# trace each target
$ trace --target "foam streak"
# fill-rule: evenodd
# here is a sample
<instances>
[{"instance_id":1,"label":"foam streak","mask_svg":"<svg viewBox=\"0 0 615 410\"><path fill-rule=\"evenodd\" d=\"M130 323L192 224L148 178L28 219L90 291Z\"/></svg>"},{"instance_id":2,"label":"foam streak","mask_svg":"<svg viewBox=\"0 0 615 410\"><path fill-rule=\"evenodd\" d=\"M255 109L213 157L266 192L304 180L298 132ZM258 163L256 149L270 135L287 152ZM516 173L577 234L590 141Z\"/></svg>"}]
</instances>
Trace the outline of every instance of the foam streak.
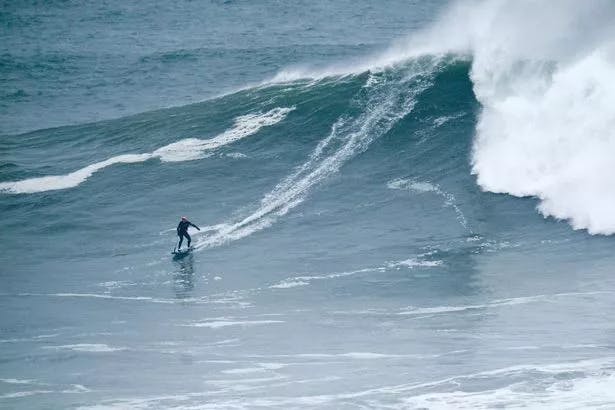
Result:
<instances>
[{"instance_id":1,"label":"foam streak","mask_svg":"<svg viewBox=\"0 0 615 410\"><path fill-rule=\"evenodd\" d=\"M344 116L338 119L327 136L318 144L305 163L284 179L267 194L263 197L258 208L243 218L223 224L218 231L199 241L196 245L196 249L222 245L227 242L240 239L271 225L281 216L304 201L314 186L320 183L339 170L349 159L366 150L373 141L388 132L398 120L404 117L413 109L416 96L431 84L431 77L438 67L439 60L434 59L427 61L417 61L409 66L408 71L403 73L401 78L390 72L383 72L381 81L371 81L363 89L355 102L362 107L361 113L354 117Z\"/></svg>"},{"instance_id":2,"label":"foam streak","mask_svg":"<svg viewBox=\"0 0 615 410\"><path fill-rule=\"evenodd\" d=\"M76 187L85 181L95 173L107 167L117 164L123 164L138 163L157 158L164 162L173 162L188 161L203 158L207 152L232 143L258 132L261 128L276 124L283 120L294 108L275 108L264 113L244 115L236 118L234 126L216 137L209 139L186 138L162 147L150 153L120 155L92 164L66 175L48 176L28 179L20 181L4 182L0 183L0 192L15 194L25 194L72 188Z\"/></svg>"}]
</instances>

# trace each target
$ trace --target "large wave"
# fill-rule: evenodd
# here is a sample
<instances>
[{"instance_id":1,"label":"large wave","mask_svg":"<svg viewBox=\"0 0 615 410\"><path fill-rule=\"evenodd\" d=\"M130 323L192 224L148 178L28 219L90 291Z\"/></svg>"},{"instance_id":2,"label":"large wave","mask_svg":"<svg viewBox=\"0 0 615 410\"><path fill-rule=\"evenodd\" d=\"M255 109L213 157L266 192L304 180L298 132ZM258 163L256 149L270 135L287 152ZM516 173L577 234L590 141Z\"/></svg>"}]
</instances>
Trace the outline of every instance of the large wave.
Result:
<instances>
[{"instance_id":1,"label":"large wave","mask_svg":"<svg viewBox=\"0 0 615 410\"><path fill-rule=\"evenodd\" d=\"M568 220L575 229L587 229L590 233L615 234L615 185L612 181L615 165L612 158L615 153L615 66L615 5L605 0L586 2L566 0L554 4L535 0L506 0L472 1L456 1L428 28L396 43L384 52L351 64L340 64L324 69L297 67L281 71L274 80L286 80L303 77L318 77L379 70L425 55L454 54L471 60L471 77L476 97L482 106L473 147L472 164L479 185L487 191L540 198L539 210L543 215Z\"/></svg>"},{"instance_id":2,"label":"large wave","mask_svg":"<svg viewBox=\"0 0 615 410\"><path fill-rule=\"evenodd\" d=\"M615 166L611 158L615 152L615 86L611 80L615 75L615 5L605 0L597 0L590 3L565 0L554 5L534 0L468 0L455 2L429 27L397 42L380 54L323 68L293 67L282 70L269 83L293 81L302 78L342 77L363 72L369 79L356 102L360 115L341 117L305 163L264 197L257 208L240 218L219 225L215 234L200 244L207 246L247 235L272 221L302 201L314 185L339 169L347 160L363 150L411 110L415 95L423 89L412 82L417 73L423 75L430 70L420 66L423 56L434 61L447 61L441 55L453 55L471 62L470 75L476 97L482 107L473 144L472 169L481 188L490 192L539 197L539 210L543 215L568 220L575 229L587 229L590 233L615 234L615 184L611 179ZM7 193L28 193L75 187L99 170L114 164L140 162L155 158L165 161L179 161L201 158L210 149L233 142L283 119L290 109L280 108L269 112L238 117L236 126L212 140L185 139L148 153L120 155L88 166L69 174L0 183L0 191Z\"/></svg>"}]
</instances>

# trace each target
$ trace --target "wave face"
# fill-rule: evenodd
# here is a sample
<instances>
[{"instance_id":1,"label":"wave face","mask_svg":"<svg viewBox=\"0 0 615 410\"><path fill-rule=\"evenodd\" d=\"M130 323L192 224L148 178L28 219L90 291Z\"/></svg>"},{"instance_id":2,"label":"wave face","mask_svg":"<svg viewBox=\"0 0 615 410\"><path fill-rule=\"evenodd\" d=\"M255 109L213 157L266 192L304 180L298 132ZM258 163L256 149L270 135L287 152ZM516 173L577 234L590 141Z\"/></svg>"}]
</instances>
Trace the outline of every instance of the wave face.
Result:
<instances>
[{"instance_id":1,"label":"wave face","mask_svg":"<svg viewBox=\"0 0 615 410\"><path fill-rule=\"evenodd\" d=\"M95 183L99 179L117 182L116 170L129 173L130 164L142 164L157 159L162 163L176 163L225 158L229 167L238 167L249 154L229 151L248 137L260 140L268 128L275 129L288 124L288 119L297 116L304 122L310 139L300 148L306 157L286 164L288 171L255 205L244 205L235 210L235 216L211 226L198 238L195 247L199 249L214 247L243 238L271 225L305 200L314 189L334 176L346 163L367 150L372 143L388 133L411 113L423 93L435 86L438 76L463 74L463 68L459 71L459 63L449 57L427 57L416 59L397 67L355 76L324 79L319 81L301 80L283 85L268 85L222 98L214 103L203 103L204 108L219 105L224 107L239 100L243 113L235 116L225 130L213 135L194 137L183 137L147 152L123 152L89 164L75 165L78 169L63 174L32 177L20 180L0 182L0 192L5 194L32 194L80 188L86 181ZM120 127L155 130L168 114L156 113L132 120ZM303 99L310 98L322 105L331 93L339 93L340 97L333 100L336 105L325 118L313 117L322 108L310 106L306 109ZM61 152L65 143L73 145L73 137L90 132L89 125L61 129L62 136L56 149ZM179 118L174 124L174 133L197 134L198 126L182 124ZM33 147L37 146L48 132L42 131L27 135ZM467 224L460 209L453 204L453 197L444 200L454 206L462 225L467 229ZM178 114L171 114L171 118L186 116L191 109L177 109ZM114 140L118 137L95 136L91 139L102 138L95 144L106 144L105 140ZM53 163L42 160L37 165L46 170L54 167ZM440 116L433 128L443 125L450 117ZM317 126L324 137L310 134L312 126ZM289 141L279 141L274 150L282 150ZM275 147L267 146L258 149L266 155ZM290 132L284 130L285 135L294 135L298 132L293 127ZM21 174L17 169L6 176ZM118 129L113 127L108 134L113 134ZM28 144L22 144L21 149L28 149ZM439 195L446 197L445 193L438 191ZM257 103L248 100L250 95ZM217 126L224 126L225 119ZM82 192L75 192L77 198Z\"/></svg>"},{"instance_id":2,"label":"wave face","mask_svg":"<svg viewBox=\"0 0 615 410\"><path fill-rule=\"evenodd\" d=\"M416 96L430 86L430 80L438 66L438 61L425 60L416 62L400 70L391 70L376 74L369 74L359 94L350 103L351 108L357 107L359 112L345 112L335 121L326 137L318 142L305 161L261 199L260 206L249 215L217 228L216 233L195 245L199 248L218 245L227 241L239 239L273 223L277 217L285 215L288 211L301 203L310 192L313 187L338 171L346 162L367 149L372 142L388 132L397 122L409 114L416 103Z\"/></svg>"}]
</instances>

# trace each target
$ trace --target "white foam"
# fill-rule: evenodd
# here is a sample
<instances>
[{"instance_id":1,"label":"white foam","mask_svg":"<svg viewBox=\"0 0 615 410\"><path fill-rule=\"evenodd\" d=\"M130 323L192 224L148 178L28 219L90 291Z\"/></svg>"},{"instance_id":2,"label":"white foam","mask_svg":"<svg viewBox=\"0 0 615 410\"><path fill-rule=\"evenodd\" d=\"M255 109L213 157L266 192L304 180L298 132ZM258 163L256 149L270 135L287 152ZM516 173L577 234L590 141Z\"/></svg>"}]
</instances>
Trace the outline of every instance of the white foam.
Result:
<instances>
[{"instance_id":1,"label":"white foam","mask_svg":"<svg viewBox=\"0 0 615 410\"><path fill-rule=\"evenodd\" d=\"M79 384L73 384L72 386L71 384L71 389L66 389L61 391L61 393L66 393L70 394L79 393L85 393L93 391L84 386Z\"/></svg>"},{"instance_id":2,"label":"white foam","mask_svg":"<svg viewBox=\"0 0 615 410\"><path fill-rule=\"evenodd\" d=\"M72 188L80 184L96 172L102 169L115 164L126 163L124 164L143 162L151 158L151 154L126 154L113 157L106 160L95 163L73 172L65 175L40 177L11 182L0 182L0 192L11 193L15 194L22 193L31 193Z\"/></svg>"},{"instance_id":3,"label":"white foam","mask_svg":"<svg viewBox=\"0 0 615 410\"><path fill-rule=\"evenodd\" d=\"M264 383L279 381L283 377L245 379L211 380L207 382L222 387L225 394L211 401L211 392L189 393L145 398L108 401L87 409L153 408L166 407L193 409L213 409L228 408L239 409L262 408L344 408L348 407L367 408L489 409L496 408L527 409L608 409L615 400L615 377L613 373L613 357L572 363L532 364L514 366L461 375L425 382L378 386L365 389L347 390L347 384L341 383L335 392L325 394L268 396L263 394L238 396L235 392L253 390L258 385L269 388L286 386L295 383L331 382L339 379L334 377L316 379L283 381L279 383ZM497 380L497 387L482 387L486 381L492 386Z\"/></svg>"},{"instance_id":4,"label":"white foam","mask_svg":"<svg viewBox=\"0 0 615 410\"><path fill-rule=\"evenodd\" d=\"M26 342L37 341L41 339L44 339L51 338L59 336L59 332L58 334L48 334L40 335L28 338L22 338L4 339L0 339L0 343L11 343Z\"/></svg>"},{"instance_id":5,"label":"white foam","mask_svg":"<svg viewBox=\"0 0 615 410\"><path fill-rule=\"evenodd\" d=\"M560 298L575 297L584 297L611 292L604 292L578 292L562 293L547 295L539 295L516 297L511 298L494 300L490 302L482 304L454 306L441 306L417 308L413 308L407 309L398 313L400 315L414 315L433 314L459 312L472 310L485 309L508 306L518 305L531 303L544 302L550 303L555 302Z\"/></svg>"},{"instance_id":6,"label":"white foam","mask_svg":"<svg viewBox=\"0 0 615 410\"><path fill-rule=\"evenodd\" d=\"M164 162L176 162L200 159L207 155L208 151L227 145L254 134L264 127L276 124L283 120L295 107L289 108L275 108L264 113L250 114L237 117L233 127L214 138L208 139L189 138L180 140L160 148L151 153L119 155L87 166L71 173L64 175L39 177L18 181L0 182L0 192L15 194L32 193L73 188L81 184L96 172L110 166L117 164L123 164L138 163L157 158Z\"/></svg>"},{"instance_id":7,"label":"white foam","mask_svg":"<svg viewBox=\"0 0 615 410\"><path fill-rule=\"evenodd\" d=\"M435 129L436 128L440 127L450 121L463 117L466 114L462 112L463 113L459 113L449 116L443 116L436 118L433 121Z\"/></svg>"},{"instance_id":8,"label":"white foam","mask_svg":"<svg viewBox=\"0 0 615 410\"><path fill-rule=\"evenodd\" d=\"M34 339L41 339L52 338L56 337L60 335L59 333L54 333L56 334L44 334L35 336Z\"/></svg>"},{"instance_id":9,"label":"white foam","mask_svg":"<svg viewBox=\"0 0 615 410\"><path fill-rule=\"evenodd\" d=\"M228 379L216 380L208 379L205 383L220 386L230 386L230 389L236 391L251 390L251 388L247 389L245 388L244 383L260 385L264 383L274 381L278 381L283 379L286 377L279 375L263 377L248 378L244 378L240 379L241 384L238 384L238 380L236 378Z\"/></svg>"},{"instance_id":10,"label":"white foam","mask_svg":"<svg viewBox=\"0 0 615 410\"><path fill-rule=\"evenodd\" d=\"M137 284L136 283L128 281L106 281L108 282L104 282L98 283L98 286L103 287L110 289L115 289L124 287L129 286L134 286Z\"/></svg>"},{"instance_id":11,"label":"white foam","mask_svg":"<svg viewBox=\"0 0 615 410\"><path fill-rule=\"evenodd\" d=\"M527 0L458 2L432 27L406 43L406 49L429 54L442 51L466 53L472 56L471 78L474 84L474 92L482 107L472 154L473 171L478 177L478 183L485 190L519 196L535 196L540 199L539 210L543 215L568 220L575 229L586 229L591 233L608 234L615 233L615 214L612 210L615 199L615 187L611 177L615 171L615 163L612 159L615 148L615 85L612 80L615 75L615 9L609 1L580 2L572 0L561 0L555 10L549 3ZM397 59L405 56L403 47L397 49Z\"/></svg>"},{"instance_id":12,"label":"white foam","mask_svg":"<svg viewBox=\"0 0 615 410\"><path fill-rule=\"evenodd\" d=\"M270 286L270 288L286 289L296 287L309 285L309 281L293 280L284 280L274 285Z\"/></svg>"},{"instance_id":13,"label":"white foam","mask_svg":"<svg viewBox=\"0 0 615 410\"><path fill-rule=\"evenodd\" d=\"M411 191L417 193L434 193L444 199L444 206L452 207L455 212L457 221L466 229L468 229L467 219L458 205L454 195L441 189L439 185L425 181L421 181L413 179L406 179L400 178L388 182L386 186L390 189Z\"/></svg>"},{"instance_id":14,"label":"white foam","mask_svg":"<svg viewBox=\"0 0 615 410\"><path fill-rule=\"evenodd\" d=\"M2 378L1 380L0 378L0 382L11 384L31 384L36 382L36 380L28 379L22 379L6 378Z\"/></svg>"},{"instance_id":15,"label":"white foam","mask_svg":"<svg viewBox=\"0 0 615 410\"><path fill-rule=\"evenodd\" d=\"M385 269L399 269L402 267L412 268L421 267L432 267L441 266L443 262L439 260L423 260L416 258L410 258L405 260L393 262L388 262L383 266L331 273L319 275L307 275L297 276L285 279L268 287L272 289L287 289L297 287L310 285L314 281L342 278L359 274L371 272L382 272L387 270Z\"/></svg>"},{"instance_id":16,"label":"white foam","mask_svg":"<svg viewBox=\"0 0 615 410\"><path fill-rule=\"evenodd\" d=\"M275 324L284 323L284 321L276 320L246 320L242 321L228 320L211 320L213 321L195 322L194 323L179 325L186 327L201 327L215 329L232 326L250 326L271 324Z\"/></svg>"},{"instance_id":17,"label":"white foam","mask_svg":"<svg viewBox=\"0 0 615 410\"><path fill-rule=\"evenodd\" d=\"M128 349L124 347L115 347L109 346L105 344L73 344L71 345L47 346L42 347L45 349L64 350L69 350L83 352L90 352L101 353L121 351Z\"/></svg>"},{"instance_id":18,"label":"white foam","mask_svg":"<svg viewBox=\"0 0 615 410\"><path fill-rule=\"evenodd\" d=\"M285 363L258 363L259 366L264 369L269 370L279 370L289 365Z\"/></svg>"},{"instance_id":19,"label":"white foam","mask_svg":"<svg viewBox=\"0 0 615 410\"><path fill-rule=\"evenodd\" d=\"M31 396L41 394L46 394L55 393L54 391L50 390L33 390L29 391L23 391L11 393L8 393L0 395L0 399L5 399L18 398Z\"/></svg>"},{"instance_id":20,"label":"white foam","mask_svg":"<svg viewBox=\"0 0 615 410\"><path fill-rule=\"evenodd\" d=\"M237 159L247 158L247 155L237 152L233 152L235 153L229 153L225 155L230 158Z\"/></svg>"},{"instance_id":21,"label":"white foam","mask_svg":"<svg viewBox=\"0 0 615 410\"><path fill-rule=\"evenodd\" d=\"M69 297L72 298L96 298L103 299L126 300L132 300L136 301L145 300L150 301L154 298L143 296L115 296L106 294L74 293L56 293L54 294L41 294L41 296ZM22 294L25 296L38 296L35 294Z\"/></svg>"},{"instance_id":22,"label":"white foam","mask_svg":"<svg viewBox=\"0 0 615 410\"><path fill-rule=\"evenodd\" d=\"M573 228L585 228L591 233L611 234L615 232L615 218L612 207L615 202L615 187L610 180L615 168L611 157L615 151L615 114L612 109L615 104L615 86L611 80L615 75L615 65L611 59L615 54L598 50L584 58L545 75L545 89L540 92L519 90L504 96L486 99L485 108L479 124L473 160L473 170L478 176L478 183L487 191L508 193L517 196L537 196L542 200L538 208L544 215L569 220ZM477 87L486 87L479 76ZM495 93L489 88L485 93ZM529 77L535 77L541 74L535 73Z\"/></svg>"},{"instance_id":23,"label":"white foam","mask_svg":"<svg viewBox=\"0 0 615 410\"><path fill-rule=\"evenodd\" d=\"M73 394L86 393L91 391L91 390L82 385L76 384L72 384L67 386L61 390L44 390L40 389L36 390L20 391L18 392L8 393L0 395L0 399L7 399L20 398L43 394ZM32 380L24 381L13 379L0 379L0 381L10 381L11 383L22 384L36 384L40 386L49 387L53 385L44 383L36 383Z\"/></svg>"},{"instance_id":24,"label":"white foam","mask_svg":"<svg viewBox=\"0 0 615 410\"><path fill-rule=\"evenodd\" d=\"M440 260L421 260L413 258L408 259L396 262L391 262L387 263L387 268L395 268L399 269L401 267L406 267L412 269L416 267L435 267L440 266L444 263Z\"/></svg>"},{"instance_id":25,"label":"white foam","mask_svg":"<svg viewBox=\"0 0 615 410\"><path fill-rule=\"evenodd\" d=\"M280 289L284 289L291 288L299 286L304 286L309 285L312 281L332 279L345 277L354 275L362 273L378 271L383 268L365 268L363 269L355 270L351 271L337 272L328 274L320 275L307 275L294 277L285 279L278 283L270 286L269 288Z\"/></svg>"},{"instance_id":26,"label":"white foam","mask_svg":"<svg viewBox=\"0 0 615 410\"><path fill-rule=\"evenodd\" d=\"M236 119L234 127L215 137L207 140L192 138L182 140L166 146L154 151L153 155L159 157L162 161L171 162L192 160L201 158L205 152L227 145L254 134L264 127L274 125L283 120L289 112L293 111L294 107L289 108L275 108L265 113L243 115Z\"/></svg>"},{"instance_id":27,"label":"white foam","mask_svg":"<svg viewBox=\"0 0 615 410\"><path fill-rule=\"evenodd\" d=\"M258 367L254 367L238 368L223 370L222 373L227 374L235 374L242 375L240 374L260 373L269 371L278 370L282 368L287 366L287 364L279 363L257 363Z\"/></svg>"},{"instance_id":28,"label":"white foam","mask_svg":"<svg viewBox=\"0 0 615 410\"><path fill-rule=\"evenodd\" d=\"M266 357L302 359L330 359L334 358L341 359L368 360L405 358L418 359L423 359L434 358L459 353L462 351L453 351L440 354L398 354L390 353L368 352L355 352L333 353L306 353L284 354L271 355ZM251 355L248 357L263 357L258 355Z\"/></svg>"},{"instance_id":29,"label":"white foam","mask_svg":"<svg viewBox=\"0 0 615 410\"><path fill-rule=\"evenodd\" d=\"M549 365L523 365L483 372L441 381L445 383L454 383L458 386L464 381L476 378L495 377L510 375L519 380L519 376L525 376L521 380L493 389L465 391L457 387L454 392L441 392L420 394L400 399L402 406L421 408L427 406L436 409L454 408L465 409L511 408L515 409L528 408L553 409L581 409L610 408L615 400L615 376L612 372L612 360L592 360L573 363L565 363ZM530 372L532 376L526 376Z\"/></svg>"},{"instance_id":30,"label":"white foam","mask_svg":"<svg viewBox=\"0 0 615 410\"><path fill-rule=\"evenodd\" d=\"M147 301L153 303L171 304L176 303L180 303L176 300L170 299L160 299L144 296L116 296L108 294L77 293L55 293L51 294L29 293L21 293L16 296L29 297L47 297L70 298L84 298L103 299L114 300L137 301ZM196 302L202 301L199 299L181 299L181 304L189 301Z\"/></svg>"},{"instance_id":31,"label":"white foam","mask_svg":"<svg viewBox=\"0 0 615 410\"><path fill-rule=\"evenodd\" d=\"M348 353L341 354L337 356L352 358L353 359L370 360L388 358L393 358L402 357L405 355L384 354L380 353L366 352L350 352Z\"/></svg>"},{"instance_id":32,"label":"white foam","mask_svg":"<svg viewBox=\"0 0 615 410\"><path fill-rule=\"evenodd\" d=\"M238 375L245 374L256 373L265 371L266 370L260 367L255 367L257 368L237 368L233 369L223 370L222 373L227 374L240 374Z\"/></svg>"},{"instance_id":33,"label":"white foam","mask_svg":"<svg viewBox=\"0 0 615 410\"><path fill-rule=\"evenodd\" d=\"M408 190L420 193L429 192L438 192L439 188L436 186L428 182L417 181L410 179L395 179L387 183L387 187L390 189L404 190Z\"/></svg>"}]
</instances>

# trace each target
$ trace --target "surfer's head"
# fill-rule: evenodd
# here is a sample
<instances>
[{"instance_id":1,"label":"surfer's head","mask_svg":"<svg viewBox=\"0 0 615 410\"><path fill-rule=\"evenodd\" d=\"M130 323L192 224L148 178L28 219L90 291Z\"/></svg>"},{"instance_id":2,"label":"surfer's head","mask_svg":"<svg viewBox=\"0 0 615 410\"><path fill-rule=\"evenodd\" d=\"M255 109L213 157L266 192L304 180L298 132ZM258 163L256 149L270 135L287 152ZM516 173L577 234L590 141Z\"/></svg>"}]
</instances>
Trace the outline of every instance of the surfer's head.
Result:
<instances>
[{"instance_id":1,"label":"surfer's head","mask_svg":"<svg viewBox=\"0 0 615 410\"><path fill-rule=\"evenodd\" d=\"M183 221L187 221L187 218L184 216L182 216L181 219Z\"/></svg>"}]
</instances>

